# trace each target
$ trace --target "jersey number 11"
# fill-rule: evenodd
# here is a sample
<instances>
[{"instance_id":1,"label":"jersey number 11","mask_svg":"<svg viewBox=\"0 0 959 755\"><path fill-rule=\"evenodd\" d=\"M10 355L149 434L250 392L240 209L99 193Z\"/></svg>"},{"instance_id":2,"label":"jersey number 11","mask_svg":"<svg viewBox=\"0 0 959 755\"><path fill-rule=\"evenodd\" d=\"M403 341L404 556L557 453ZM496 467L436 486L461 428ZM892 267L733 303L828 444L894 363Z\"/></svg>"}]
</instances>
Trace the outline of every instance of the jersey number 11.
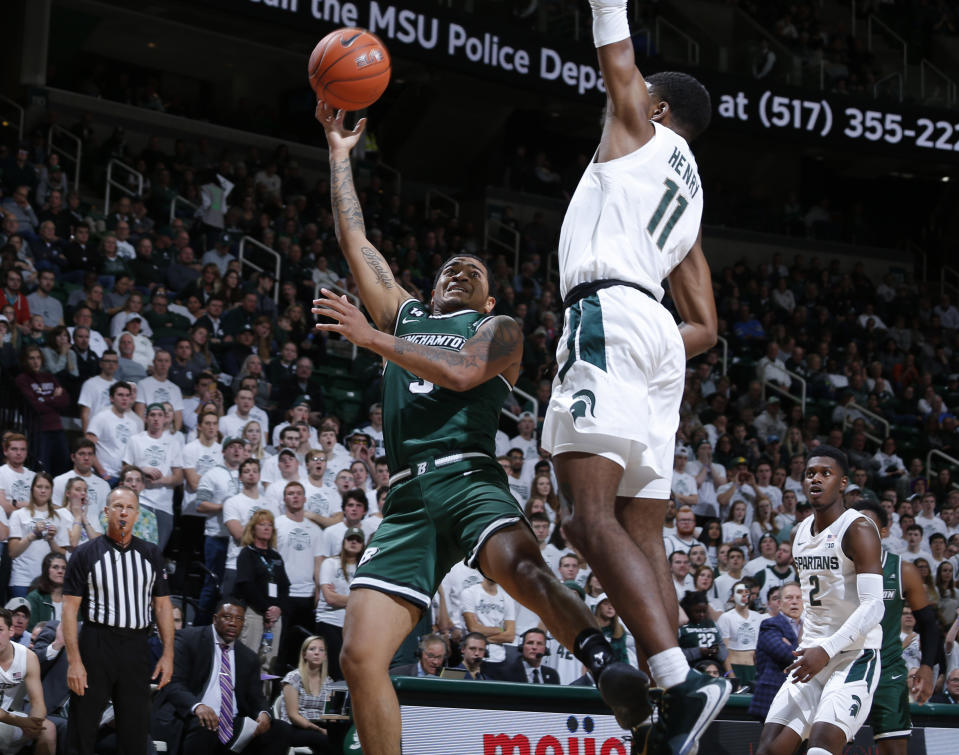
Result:
<instances>
[{"instance_id":1,"label":"jersey number 11","mask_svg":"<svg viewBox=\"0 0 959 755\"><path fill-rule=\"evenodd\" d=\"M647 226L647 231L653 237L674 198L676 202L676 206L663 227L656 242L658 249L663 249L670 234L688 206L688 200L681 195L677 196L679 187L677 183L669 179L664 179L666 189L654 213Z\"/></svg>"}]
</instances>

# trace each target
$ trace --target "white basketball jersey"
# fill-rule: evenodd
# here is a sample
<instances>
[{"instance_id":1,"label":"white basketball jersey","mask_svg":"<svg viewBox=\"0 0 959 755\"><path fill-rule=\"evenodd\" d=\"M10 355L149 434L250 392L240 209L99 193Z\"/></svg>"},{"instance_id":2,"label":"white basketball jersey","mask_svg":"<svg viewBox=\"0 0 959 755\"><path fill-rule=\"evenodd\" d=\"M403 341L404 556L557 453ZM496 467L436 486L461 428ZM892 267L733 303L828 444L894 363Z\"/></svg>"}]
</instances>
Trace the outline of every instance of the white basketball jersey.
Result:
<instances>
[{"instance_id":1,"label":"white basketball jersey","mask_svg":"<svg viewBox=\"0 0 959 755\"><path fill-rule=\"evenodd\" d=\"M861 518L872 522L857 510L849 509L821 532L812 535L813 515L799 523L793 543L793 555L803 593L804 605L802 647L812 646L833 635L856 609L859 604L855 563L843 553L842 542L845 532L854 521ZM879 622L847 649L880 648L882 641L881 627Z\"/></svg>"},{"instance_id":2,"label":"white basketball jersey","mask_svg":"<svg viewBox=\"0 0 959 755\"><path fill-rule=\"evenodd\" d=\"M607 162L590 162L571 200L564 219L559 244L559 260L562 297L578 284L605 279L619 279L640 284L661 301L664 291L661 283L684 258L697 239L702 217L703 193L697 165L687 142L673 130L653 122L655 132L650 141L632 153Z\"/></svg>"},{"instance_id":3,"label":"white basketball jersey","mask_svg":"<svg viewBox=\"0 0 959 755\"><path fill-rule=\"evenodd\" d=\"M10 642L14 652L13 659L9 668L5 670L0 667L0 707L6 711L22 711L24 697L26 689L24 682L26 674L28 648L12 640Z\"/></svg>"}]
</instances>

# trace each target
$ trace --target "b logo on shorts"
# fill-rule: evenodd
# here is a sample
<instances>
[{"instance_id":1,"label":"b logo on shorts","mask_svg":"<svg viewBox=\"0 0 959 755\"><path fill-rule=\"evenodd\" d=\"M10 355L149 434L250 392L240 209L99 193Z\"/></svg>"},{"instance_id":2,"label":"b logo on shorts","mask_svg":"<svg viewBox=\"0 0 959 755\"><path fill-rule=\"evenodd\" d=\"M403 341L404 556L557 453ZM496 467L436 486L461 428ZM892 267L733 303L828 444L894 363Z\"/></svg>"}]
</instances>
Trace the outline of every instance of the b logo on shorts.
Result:
<instances>
[{"instance_id":1,"label":"b logo on shorts","mask_svg":"<svg viewBox=\"0 0 959 755\"><path fill-rule=\"evenodd\" d=\"M358 567L363 565L375 556L378 551L377 547L366 548L358 564Z\"/></svg>"},{"instance_id":2,"label":"b logo on shorts","mask_svg":"<svg viewBox=\"0 0 959 755\"><path fill-rule=\"evenodd\" d=\"M427 470L428 466L428 462L421 462L417 464L417 475L423 475Z\"/></svg>"}]
</instances>

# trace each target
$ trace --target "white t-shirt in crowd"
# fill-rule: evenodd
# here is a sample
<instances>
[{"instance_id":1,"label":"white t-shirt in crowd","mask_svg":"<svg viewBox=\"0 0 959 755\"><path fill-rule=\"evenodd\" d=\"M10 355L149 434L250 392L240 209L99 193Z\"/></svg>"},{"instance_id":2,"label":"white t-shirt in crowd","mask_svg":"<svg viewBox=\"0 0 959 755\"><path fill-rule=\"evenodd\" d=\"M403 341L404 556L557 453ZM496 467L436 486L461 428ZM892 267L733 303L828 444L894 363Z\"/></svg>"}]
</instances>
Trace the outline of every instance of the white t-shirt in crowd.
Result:
<instances>
[{"instance_id":1,"label":"white t-shirt in crowd","mask_svg":"<svg viewBox=\"0 0 959 755\"><path fill-rule=\"evenodd\" d=\"M110 406L109 389L118 379L107 380L98 375L96 375L83 382L78 400L78 404L89 408L91 417L101 410Z\"/></svg>"},{"instance_id":2,"label":"white t-shirt in crowd","mask_svg":"<svg viewBox=\"0 0 959 755\"><path fill-rule=\"evenodd\" d=\"M8 502L12 505L14 501L25 502L30 501L30 489L36 472L24 466L20 472L16 472L10 468L9 464L5 464L0 467L0 487L3 491Z\"/></svg>"},{"instance_id":3,"label":"white t-shirt in crowd","mask_svg":"<svg viewBox=\"0 0 959 755\"><path fill-rule=\"evenodd\" d=\"M462 591L472 585L481 583L484 579L480 571L466 565L465 561L458 561L442 580L441 587L445 596L448 615L454 627L458 627L465 630L465 623L462 616Z\"/></svg>"},{"instance_id":4,"label":"white t-shirt in crowd","mask_svg":"<svg viewBox=\"0 0 959 755\"><path fill-rule=\"evenodd\" d=\"M204 445L198 438L186 444L183 449L181 456L183 463L183 469L194 469L200 478L210 469L223 463L222 450L221 444L215 441L209 446ZM196 493L190 491L188 485L185 484L182 506L182 514L187 515L196 515Z\"/></svg>"},{"instance_id":5,"label":"white t-shirt in crowd","mask_svg":"<svg viewBox=\"0 0 959 755\"><path fill-rule=\"evenodd\" d=\"M305 496L305 510L320 516L329 517L342 510L342 502L341 497L336 488L323 484L319 486L314 485L308 477L303 481Z\"/></svg>"},{"instance_id":6,"label":"white t-shirt in crowd","mask_svg":"<svg viewBox=\"0 0 959 755\"><path fill-rule=\"evenodd\" d=\"M757 612L750 610L744 619L734 608L725 612L718 618L717 625L726 643L729 650L755 650L757 646L759 629L761 623L765 617Z\"/></svg>"},{"instance_id":7,"label":"white t-shirt in crowd","mask_svg":"<svg viewBox=\"0 0 959 755\"><path fill-rule=\"evenodd\" d=\"M226 499L223 505L222 515L224 524L232 520L239 522L241 529L245 526L253 514L264 507L263 496L253 499L242 492ZM229 540L225 568L235 570L237 558L241 548L231 535Z\"/></svg>"},{"instance_id":8,"label":"white t-shirt in crowd","mask_svg":"<svg viewBox=\"0 0 959 755\"><path fill-rule=\"evenodd\" d=\"M168 379L163 381L151 376L140 381L137 385L137 392L136 403L141 403L147 406L153 403L170 402L175 411L183 411L183 399L181 390L177 385Z\"/></svg>"},{"instance_id":9,"label":"white t-shirt in crowd","mask_svg":"<svg viewBox=\"0 0 959 755\"><path fill-rule=\"evenodd\" d=\"M122 466L122 460L129 440L144 429L144 424L140 417L129 409L122 417L118 417L110 406L100 411L93 417L88 426L87 432L96 436L96 455L107 474L114 476L118 476Z\"/></svg>"},{"instance_id":10,"label":"white t-shirt in crowd","mask_svg":"<svg viewBox=\"0 0 959 755\"><path fill-rule=\"evenodd\" d=\"M727 521L722 523L722 541L725 543L731 543L736 540L745 539L745 544L740 544L747 552L751 549L750 529L750 525L745 523L740 523L732 521Z\"/></svg>"},{"instance_id":11,"label":"white t-shirt in crowd","mask_svg":"<svg viewBox=\"0 0 959 755\"><path fill-rule=\"evenodd\" d=\"M509 439L509 449L518 448L522 450L524 455L524 461L532 460L539 461L539 454L538 452L539 444L534 433L530 439L524 439L520 434Z\"/></svg>"},{"instance_id":12,"label":"white t-shirt in crowd","mask_svg":"<svg viewBox=\"0 0 959 755\"><path fill-rule=\"evenodd\" d=\"M239 437L242 433L244 426L251 421L257 421L260 426L261 434L261 447L265 448L268 440L268 419L265 413L254 406L246 418L242 418L236 414L235 406L230 408L235 411L231 414L228 410L228 413L220 418L219 423L219 429L224 438L229 437Z\"/></svg>"},{"instance_id":13,"label":"white t-shirt in crowd","mask_svg":"<svg viewBox=\"0 0 959 755\"><path fill-rule=\"evenodd\" d=\"M761 556L759 556L746 563L743 569L743 575L751 577L769 567L775 566L775 560L766 558Z\"/></svg>"},{"instance_id":14,"label":"white t-shirt in crowd","mask_svg":"<svg viewBox=\"0 0 959 755\"><path fill-rule=\"evenodd\" d=\"M67 484L71 479L78 477L84 480L87 485L86 508L89 521L97 529L100 513L105 507L107 497L111 490L107 482L93 473L85 476L71 470L54 478L53 485L53 496L52 500L55 506L62 506Z\"/></svg>"},{"instance_id":15,"label":"white t-shirt in crowd","mask_svg":"<svg viewBox=\"0 0 959 755\"><path fill-rule=\"evenodd\" d=\"M219 465L206 472L200 479L198 483L196 500L198 504L202 501L208 501L215 504L224 504L226 500L242 491L242 486L239 480L239 469L231 469L224 465ZM229 534L224 525L223 510L216 513L203 514L206 518L204 529L204 535L212 537L228 537Z\"/></svg>"},{"instance_id":16,"label":"white t-shirt in crowd","mask_svg":"<svg viewBox=\"0 0 959 755\"><path fill-rule=\"evenodd\" d=\"M569 685L585 673L585 668L572 652L550 635L547 635L547 648L549 652L542 660L542 664L557 671L560 685Z\"/></svg>"},{"instance_id":17,"label":"white t-shirt in crowd","mask_svg":"<svg viewBox=\"0 0 959 755\"><path fill-rule=\"evenodd\" d=\"M349 595L351 582L356 568L355 564L350 564L344 569L338 556L328 558L321 564L319 581L321 586L325 584L330 585L336 594ZM343 628L345 617L345 608L333 608L324 600L321 589L315 612L316 621Z\"/></svg>"},{"instance_id":18,"label":"white t-shirt in crowd","mask_svg":"<svg viewBox=\"0 0 959 755\"><path fill-rule=\"evenodd\" d=\"M284 494L286 485L294 480L286 480L279 478L269 485L264 495L266 502L264 506L274 513L275 516L279 516L285 513L285 509ZM296 480L305 486L305 478L301 477Z\"/></svg>"},{"instance_id":19,"label":"white t-shirt in crowd","mask_svg":"<svg viewBox=\"0 0 959 755\"><path fill-rule=\"evenodd\" d=\"M289 597L312 597L314 593L315 558L321 555L323 529L305 518L302 522L293 521L287 514L276 518L275 523L277 542L276 549L283 558L285 570L290 582Z\"/></svg>"},{"instance_id":20,"label":"white t-shirt in crowd","mask_svg":"<svg viewBox=\"0 0 959 755\"><path fill-rule=\"evenodd\" d=\"M507 480L510 491L521 507L524 507L530 496L531 484L527 479L521 475L520 479L514 478L511 474L507 474Z\"/></svg>"},{"instance_id":21,"label":"white t-shirt in crowd","mask_svg":"<svg viewBox=\"0 0 959 755\"><path fill-rule=\"evenodd\" d=\"M52 550L46 539L33 540L22 554L12 560L10 586L27 587L40 574L43 558ZM39 510L32 514L27 506L13 512L9 519L10 538L24 538L37 522L46 522L50 517L47 512ZM58 508L52 523L57 527L53 540L62 547L69 547L69 532L74 520L68 510Z\"/></svg>"},{"instance_id":22,"label":"white t-shirt in crowd","mask_svg":"<svg viewBox=\"0 0 959 755\"><path fill-rule=\"evenodd\" d=\"M150 467L159 469L163 476L169 476L173 468L183 468L181 438L166 432L161 432L159 437L154 438L146 430L135 435L131 438L123 455L123 462L141 467ZM162 485L157 487L147 487L140 494L140 502L155 511L172 515L174 486Z\"/></svg>"},{"instance_id":23,"label":"white t-shirt in crowd","mask_svg":"<svg viewBox=\"0 0 959 755\"><path fill-rule=\"evenodd\" d=\"M505 621L516 621L516 606L515 602L502 587L496 586L496 593L491 595L484 589L482 583L472 585L463 590L461 604L463 613L473 613L479 623L485 626L505 628ZM505 661L505 648L500 644L491 642L488 646L489 662L496 663Z\"/></svg>"}]
</instances>

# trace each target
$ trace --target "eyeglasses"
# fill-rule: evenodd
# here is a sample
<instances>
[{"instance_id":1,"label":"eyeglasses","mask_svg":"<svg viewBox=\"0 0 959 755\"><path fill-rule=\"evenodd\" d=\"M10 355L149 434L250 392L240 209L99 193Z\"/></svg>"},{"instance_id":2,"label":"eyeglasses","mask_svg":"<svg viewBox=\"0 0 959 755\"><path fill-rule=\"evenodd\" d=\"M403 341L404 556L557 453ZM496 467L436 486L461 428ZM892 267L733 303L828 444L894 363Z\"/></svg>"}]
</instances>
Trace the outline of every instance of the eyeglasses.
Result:
<instances>
[{"instance_id":1,"label":"eyeglasses","mask_svg":"<svg viewBox=\"0 0 959 755\"><path fill-rule=\"evenodd\" d=\"M322 462L326 462L327 458L323 456L313 456L309 458L309 461L314 462L318 461Z\"/></svg>"}]
</instances>

